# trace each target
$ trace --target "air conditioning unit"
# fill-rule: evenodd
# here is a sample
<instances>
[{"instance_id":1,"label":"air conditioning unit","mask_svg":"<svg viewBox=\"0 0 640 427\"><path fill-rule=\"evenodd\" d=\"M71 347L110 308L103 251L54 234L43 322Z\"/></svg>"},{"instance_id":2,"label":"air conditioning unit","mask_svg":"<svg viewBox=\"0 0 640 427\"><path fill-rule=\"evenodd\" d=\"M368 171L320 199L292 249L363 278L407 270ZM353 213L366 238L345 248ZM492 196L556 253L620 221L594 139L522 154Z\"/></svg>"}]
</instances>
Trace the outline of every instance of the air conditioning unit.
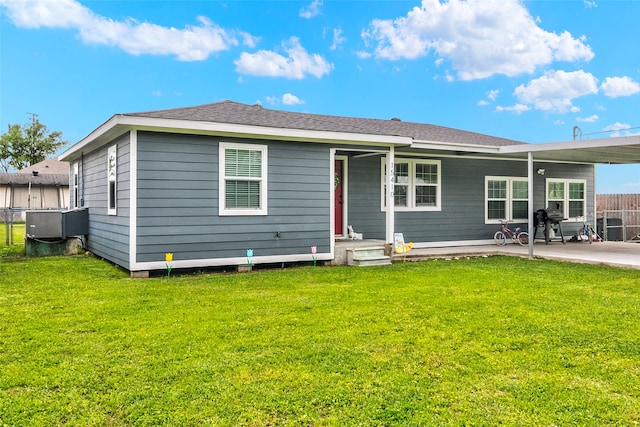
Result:
<instances>
[{"instance_id":1,"label":"air conditioning unit","mask_svg":"<svg viewBox=\"0 0 640 427\"><path fill-rule=\"evenodd\" d=\"M83 209L65 210L30 210L26 212L26 233L27 237L37 239L66 239L73 236L86 235L89 233L88 220L88 208Z\"/></svg>"}]
</instances>

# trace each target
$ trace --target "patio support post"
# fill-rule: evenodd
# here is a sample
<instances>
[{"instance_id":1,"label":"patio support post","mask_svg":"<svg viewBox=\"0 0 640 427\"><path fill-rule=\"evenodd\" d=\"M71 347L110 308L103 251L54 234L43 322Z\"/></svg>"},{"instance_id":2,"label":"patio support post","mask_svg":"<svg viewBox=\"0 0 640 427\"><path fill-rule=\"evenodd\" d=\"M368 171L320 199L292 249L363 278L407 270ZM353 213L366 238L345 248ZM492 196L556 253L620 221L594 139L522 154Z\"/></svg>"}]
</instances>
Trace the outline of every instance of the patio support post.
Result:
<instances>
[{"instance_id":1,"label":"patio support post","mask_svg":"<svg viewBox=\"0 0 640 427\"><path fill-rule=\"evenodd\" d=\"M394 184L395 180L394 159L394 147L390 145L389 150L386 156L386 195L385 193L386 201L386 243L394 243L394 228L395 220L394 215L395 211L394 196Z\"/></svg>"},{"instance_id":2,"label":"patio support post","mask_svg":"<svg viewBox=\"0 0 640 427\"><path fill-rule=\"evenodd\" d=\"M533 234L534 230L533 221L534 210L533 205L533 176L533 155L530 150L528 153L528 219L528 231L529 235L528 252L529 259L533 259L533 246L535 237Z\"/></svg>"}]
</instances>

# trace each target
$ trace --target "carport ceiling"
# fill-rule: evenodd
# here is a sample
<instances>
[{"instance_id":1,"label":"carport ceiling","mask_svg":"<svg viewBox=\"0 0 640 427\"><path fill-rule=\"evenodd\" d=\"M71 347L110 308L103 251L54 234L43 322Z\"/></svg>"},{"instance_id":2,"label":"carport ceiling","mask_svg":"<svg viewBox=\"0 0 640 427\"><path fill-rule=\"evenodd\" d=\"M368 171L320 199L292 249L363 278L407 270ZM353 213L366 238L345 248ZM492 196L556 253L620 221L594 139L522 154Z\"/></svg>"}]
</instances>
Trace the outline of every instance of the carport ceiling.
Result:
<instances>
[{"instance_id":1,"label":"carport ceiling","mask_svg":"<svg viewBox=\"0 0 640 427\"><path fill-rule=\"evenodd\" d=\"M517 145L500 147L500 153L510 157L527 158L527 153L532 151L534 160L541 161L545 160L552 161L609 164L640 164L640 135L633 136L587 140L583 140L553 143Z\"/></svg>"}]
</instances>

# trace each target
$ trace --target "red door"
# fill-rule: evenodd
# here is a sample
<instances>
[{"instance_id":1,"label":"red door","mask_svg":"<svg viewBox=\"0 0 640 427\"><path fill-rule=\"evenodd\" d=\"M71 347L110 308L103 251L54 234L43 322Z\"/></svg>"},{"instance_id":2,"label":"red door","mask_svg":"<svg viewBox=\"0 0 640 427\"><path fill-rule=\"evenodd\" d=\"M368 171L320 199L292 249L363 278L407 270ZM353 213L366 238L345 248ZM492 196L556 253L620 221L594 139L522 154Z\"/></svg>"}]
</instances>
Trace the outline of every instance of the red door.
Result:
<instances>
[{"instance_id":1,"label":"red door","mask_svg":"<svg viewBox=\"0 0 640 427\"><path fill-rule=\"evenodd\" d=\"M343 194L343 180L344 160L335 160L334 166L335 170L334 183L334 231L336 235L343 235L344 219L344 212L343 205L344 207Z\"/></svg>"}]
</instances>

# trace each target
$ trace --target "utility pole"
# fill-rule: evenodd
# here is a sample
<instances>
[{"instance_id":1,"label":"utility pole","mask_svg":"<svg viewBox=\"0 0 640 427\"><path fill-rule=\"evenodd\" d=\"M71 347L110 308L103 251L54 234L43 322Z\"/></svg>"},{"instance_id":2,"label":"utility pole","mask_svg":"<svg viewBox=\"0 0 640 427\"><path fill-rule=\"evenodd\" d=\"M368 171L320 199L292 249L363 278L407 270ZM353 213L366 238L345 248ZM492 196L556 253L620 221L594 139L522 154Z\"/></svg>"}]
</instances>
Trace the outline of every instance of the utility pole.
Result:
<instances>
[{"instance_id":1,"label":"utility pole","mask_svg":"<svg viewBox=\"0 0 640 427\"><path fill-rule=\"evenodd\" d=\"M34 113L27 112L27 115L31 115L32 126L31 127L31 143L30 154L30 158L33 158L35 147L35 137L36 129L35 125L37 120L38 114Z\"/></svg>"}]
</instances>

